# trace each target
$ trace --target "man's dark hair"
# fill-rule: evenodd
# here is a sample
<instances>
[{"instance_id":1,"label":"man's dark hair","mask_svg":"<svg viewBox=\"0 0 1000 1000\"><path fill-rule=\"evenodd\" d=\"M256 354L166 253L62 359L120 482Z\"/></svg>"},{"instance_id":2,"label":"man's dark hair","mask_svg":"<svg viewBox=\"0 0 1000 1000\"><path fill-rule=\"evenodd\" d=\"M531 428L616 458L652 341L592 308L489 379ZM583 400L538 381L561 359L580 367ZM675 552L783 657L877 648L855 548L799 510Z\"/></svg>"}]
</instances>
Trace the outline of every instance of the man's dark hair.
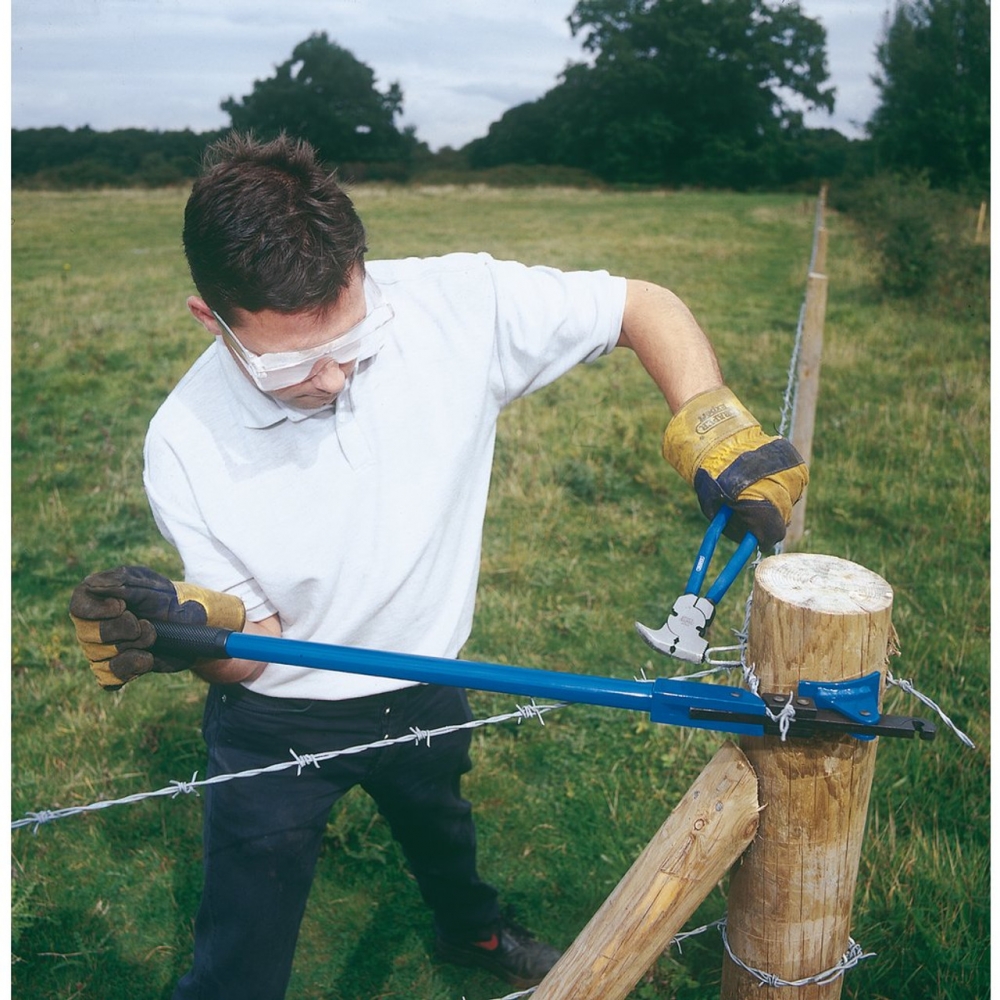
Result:
<instances>
[{"instance_id":1,"label":"man's dark hair","mask_svg":"<svg viewBox=\"0 0 1000 1000\"><path fill-rule=\"evenodd\" d=\"M183 244L193 281L204 301L230 323L235 308L253 312L265 309L286 312L324 309L334 304L357 266L364 269L365 231L352 203L335 179L319 162L310 144L283 134L271 141L261 143L251 136L232 133L206 149L203 173L195 182L185 210Z\"/></svg>"}]
</instances>

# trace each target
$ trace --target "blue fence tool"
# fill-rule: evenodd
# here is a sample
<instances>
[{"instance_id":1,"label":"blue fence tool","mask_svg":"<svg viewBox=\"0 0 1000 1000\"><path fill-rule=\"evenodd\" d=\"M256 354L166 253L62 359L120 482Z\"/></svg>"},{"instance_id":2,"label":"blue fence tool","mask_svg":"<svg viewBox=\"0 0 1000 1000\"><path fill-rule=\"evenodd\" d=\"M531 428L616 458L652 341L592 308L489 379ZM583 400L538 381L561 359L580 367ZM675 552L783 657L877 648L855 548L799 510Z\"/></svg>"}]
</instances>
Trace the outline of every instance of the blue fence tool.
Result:
<instances>
[{"instance_id":1,"label":"blue fence tool","mask_svg":"<svg viewBox=\"0 0 1000 1000\"><path fill-rule=\"evenodd\" d=\"M748 735L762 735L780 732L773 715L787 702L788 695L758 696L744 689L663 678L654 681L607 678L467 660L441 658L333 645L229 631L222 629L154 621L157 637L155 649L195 658L233 658L437 684L648 712L653 722ZM859 724L857 710L850 717L837 711L835 684L824 684L825 708L818 708L810 697L795 698L796 715L788 734L810 736L824 732L856 734L865 737L880 735L933 739L935 727L923 719L874 715Z\"/></svg>"},{"instance_id":2,"label":"blue fence tool","mask_svg":"<svg viewBox=\"0 0 1000 1000\"><path fill-rule=\"evenodd\" d=\"M714 617L716 606L757 549L758 541L752 533L747 533L722 571L704 596L699 595L718 542L733 513L731 507L723 506L711 522L698 551L685 591L675 602L665 624L660 628L654 630L636 621L635 626L640 636L655 650L688 662L702 663L709 647L705 634Z\"/></svg>"}]
</instances>

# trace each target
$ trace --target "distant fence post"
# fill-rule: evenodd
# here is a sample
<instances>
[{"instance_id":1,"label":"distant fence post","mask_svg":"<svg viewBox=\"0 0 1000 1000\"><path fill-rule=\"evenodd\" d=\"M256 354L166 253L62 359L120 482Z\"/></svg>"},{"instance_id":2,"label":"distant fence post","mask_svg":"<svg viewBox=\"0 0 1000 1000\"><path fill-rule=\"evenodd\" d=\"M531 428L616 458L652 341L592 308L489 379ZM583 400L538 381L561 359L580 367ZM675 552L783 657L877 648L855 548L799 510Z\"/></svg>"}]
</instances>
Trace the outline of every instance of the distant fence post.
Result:
<instances>
[{"instance_id":1,"label":"distant fence post","mask_svg":"<svg viewBox=\"0 0 1000 1000\"><path fill-rule=\"evenodd\" d=\"M987 203L984 199L981 203L978 214L975 239L976 244L983 242L987 215Z\"/></svg>"},{"instance_id":2,"label":"distant fence post","mask_svg":"<svg viewBox=\"0 0 1000 1000\"><path fill-rule=\"evenodd\" d=\"M783 741L776 737L743 737L740 743L759 780L762 809L758 835L731 875L727 923L729 947L743 965L793 984L834 968L848 949L851 915L878 741L859 741L850 736ZM747 663L754 669L763 692L795 692L799 679L833 681L857 678L877 670L884 673L891 632L892 589L880 576L851 562L827 556L791 552L767 558L755 570ZM792 988L765 983L726 955L724 959L721 1000L837 1000L844 978Z\"/></svg>"},{"instance_id":3,"label":"distant fence post","mask_svg":"<svg viewBox=\"0 0 1000 1000\"><path fill-rule=\"evenodd\" d=\"M821 274L826 274L827 229L825 223L826 203L828 188L825 184L821 188L817 200L814 227L814 237L809 270Z\"/></svg>"},{"instance_id":4,"label":"distant fence post","mask_svg":"<svg viewBox=\"0 0 1000 1000\"><path fill-rule=\"evenodd\" d=\"M657 959L699 905L750 843L757 828L759 808L755 776L743 754L733 742L726 742L709 763L606 901L534 992L532 1000L623 1000Z\"/></svg>"},{"instance_id":5,"label":"distant fence post","mask_svg":"<svg viewBox=\"0 0 1000 1000\"><path fill-rule=\"evenodd\" d=\"M803 327L795 376L795 390L789 438L807 464L811 463L815 416L819 391L819 379L822 354L828 281L826 276L827 230L824 223L826 190L825 185L821 190L817 204L814 238L805 297ZM793 510L792 517L784 542L785 549L796 547L804 535L808 488Z\"/></svg>"},{"instance_id":6,"label":"distant fence post","mask_svg":"<svg viewBox=\"0 0 1000 1000\"><path fill-rule=\"evenodd\" d=\"M803 333L797 365L796 385L789 438L807 464L811 463L823 344L823 335L827 297L827 278L824 274L810 273L807 280ZM801 541L805 532L805 516L808 492L808 486L792 512L792 517L784 542L785 548L792 548Z\"/></svg>"}]
</instances>

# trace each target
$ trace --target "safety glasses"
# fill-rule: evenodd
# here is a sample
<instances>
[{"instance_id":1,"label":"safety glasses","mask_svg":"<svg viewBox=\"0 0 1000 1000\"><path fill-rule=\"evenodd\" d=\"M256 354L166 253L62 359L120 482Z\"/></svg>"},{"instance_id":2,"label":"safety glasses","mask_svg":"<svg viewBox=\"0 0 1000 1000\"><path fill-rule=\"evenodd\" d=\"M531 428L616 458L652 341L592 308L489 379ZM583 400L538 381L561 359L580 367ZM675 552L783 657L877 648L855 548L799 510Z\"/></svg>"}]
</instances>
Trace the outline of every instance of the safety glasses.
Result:
<instances>
[{"instance_id":1,"label":"safety glasses","mask_svg":"<svg viewBox=\"0 0 1000 1000\"><path fill-rule=\"evenodd\" d=\"M390 303L382 303L377 305L356 325L327 343L305 350L257 354L247 349L224 320L213 309L213 314L222 331L222 338L256 386L262 391L271 392L302 383L310 377L319 362L333 362L341 365L364 360L374 356L384 343L384 327L395 315Z\"/></svg>"}]
</instances>

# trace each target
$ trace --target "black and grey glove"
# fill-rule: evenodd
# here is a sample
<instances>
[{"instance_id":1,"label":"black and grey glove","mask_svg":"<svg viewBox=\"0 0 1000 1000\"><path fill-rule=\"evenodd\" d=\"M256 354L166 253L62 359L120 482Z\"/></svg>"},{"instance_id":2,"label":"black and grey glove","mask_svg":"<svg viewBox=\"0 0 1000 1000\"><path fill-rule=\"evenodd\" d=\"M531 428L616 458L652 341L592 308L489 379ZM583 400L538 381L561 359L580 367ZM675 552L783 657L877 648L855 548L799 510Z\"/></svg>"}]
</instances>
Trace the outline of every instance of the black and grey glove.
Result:
<instances>
[{"instance_id":1,"label":"black and grey glove","mask_svg":"<svg viewBox=\"0 0 1000 1000\"><path fill-rule=\"evenodd\" d=\"M155 623L159 621L217 627L241 631L245 622L245 609L239 598L186 583L174 582L144 566L122 566L115 569L91 574L74 590L70 603L70 616L75 625L77 637L101 686L107 690L116 690L133 678L149 672L175 672L190 668L195 661L178 656L154 653L151 648L156 640Z\"/></svg>"}]
</instances>

